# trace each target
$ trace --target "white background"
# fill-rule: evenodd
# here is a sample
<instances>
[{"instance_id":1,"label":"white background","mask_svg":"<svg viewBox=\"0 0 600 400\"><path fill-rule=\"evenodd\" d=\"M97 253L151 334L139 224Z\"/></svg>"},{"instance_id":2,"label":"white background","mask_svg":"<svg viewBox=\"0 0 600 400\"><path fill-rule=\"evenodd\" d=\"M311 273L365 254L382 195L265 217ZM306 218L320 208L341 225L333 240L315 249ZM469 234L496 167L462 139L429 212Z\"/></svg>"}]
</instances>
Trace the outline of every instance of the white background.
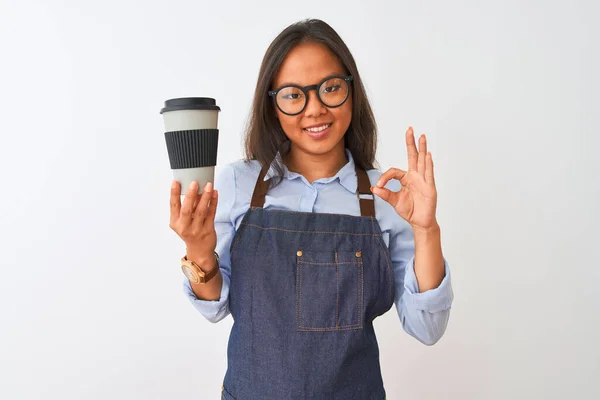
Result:
<instances>
[{"instance_id":1,"label":"white background","mask_svg":"<svg viewBox=\"0 0 600 400\"><path fill-rule=\"evenodd\" d=\"M171 175L159 111L165 99L183 96L214 96L221 107L219 164L240 159L244 124L249 111L260 62L271 40L290 23L308 17L323 18L336 29L354 53L380 127L380 168L407 167L404 133L408 125L429 136L439 194L438 218L442 228L444 253L452 266L455 300L446 336L435 346L424 346L403 332L394 309L376 322L388 399L600 399L599 247L598 120L600 101L598 3L593 1L272 1L62 1L0 0L1 219L0 228L0 399L217 399L226 366L226 348L231 318L214 325L204 320L183 295L179 261L185 246L168 225Z\"/></svg>"}]
</instances>

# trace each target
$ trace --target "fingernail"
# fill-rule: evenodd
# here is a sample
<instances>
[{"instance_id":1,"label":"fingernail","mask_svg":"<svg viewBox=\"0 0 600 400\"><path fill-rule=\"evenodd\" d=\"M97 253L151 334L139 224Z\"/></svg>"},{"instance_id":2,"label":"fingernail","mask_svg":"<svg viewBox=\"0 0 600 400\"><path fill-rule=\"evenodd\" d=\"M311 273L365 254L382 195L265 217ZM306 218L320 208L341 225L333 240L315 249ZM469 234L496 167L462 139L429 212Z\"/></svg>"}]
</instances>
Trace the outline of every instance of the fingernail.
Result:
<instances>
[{"instance_id":1,"label":"fingernail","mask_svg":"<svg viewBox=\"0 0 600 400\"><path fill-rule=\"evenodd\" d=\"M214 190L212 194L212 198L217 198L218 194L218 191L216 190Z\"/></svg>"},{"instance_id":2,"label":"fingernail","mask_svg":"<svg viewBox=\"0 0 600 400\"><path fill-rule=\"evenodd\" d=\"M176 184L177 182L178 181L174 180L173 179L171 188L174 189L176 188Z\"/></svg>"},{"instance_id":3,"label":"fingernail","mask_svg":"<svg viewBox=\"0 0 600 400\"><path fill-rule=\"evenodd\" d=\"M188 190L191 191L197 190L197 183L194 181L192 181L189 186Z\"/></svg>"},{"instance_id":4,"label":"fingernail","mask_svg":"<svg viewBox=\"0 0 600 400\"><path fill-rule=\"evenodd\" d=\"M207 182L206 185L205 185L203 190L206 191L210 191L212 188L212 184L211 182Z\"/></svg>"}]
</instances>

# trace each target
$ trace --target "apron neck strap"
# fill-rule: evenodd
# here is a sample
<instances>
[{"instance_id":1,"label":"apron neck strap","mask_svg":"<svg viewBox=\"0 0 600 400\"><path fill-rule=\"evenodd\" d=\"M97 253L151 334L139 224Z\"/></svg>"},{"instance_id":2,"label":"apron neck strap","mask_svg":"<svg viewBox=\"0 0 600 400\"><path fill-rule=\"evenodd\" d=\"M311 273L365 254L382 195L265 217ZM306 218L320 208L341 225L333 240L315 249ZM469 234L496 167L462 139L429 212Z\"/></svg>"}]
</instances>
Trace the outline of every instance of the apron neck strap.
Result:
<instances>
[{"instance_id":1,"label":"apron neck strap","mask_svg":"<svg viewBox=\"0 0 600 400\"><path fill-rule=\"evenodd\" d=\"M374 196L370 189L370 181L367 173L364 169L356 167L356 171L358 180L358 187L357 194L359 201L361 213L362 216L375 217ZM369 198L365 198L362 196L369 196Z\"/></svg>"},{"instance_id":2,"label":"apron neck strap","mask_svg":"<svg viewBox=\"0 0 600 400\"><path fill-rule=\"evenodd\" d=\"M258 208L263 208L265 200L266 195L269 188L270 183L271 179L265 180L264 179L269 168L266 164L261 170L257 179L251 201L251 209Z\"/></svg>"},{"instance_id":3,"label":"apron neck strap","mask_svg":"<svg viewBox=\"0 0 600 400\"><path fill-rule=\"evenodd\" d=\"M370 181L368 177L367 172L363 169L356 167L356 171L358 184L357 195L359 202L361 212L361 216L375 217L374 196L370 190ZM265 180L264 179L269 168L266 164L261 170L257 179L251 202L251 209L264 207L265 198L268 191L271 179ZM369 198L363 198L363 196L369 196Z\"/></svg>"}]
</instances>

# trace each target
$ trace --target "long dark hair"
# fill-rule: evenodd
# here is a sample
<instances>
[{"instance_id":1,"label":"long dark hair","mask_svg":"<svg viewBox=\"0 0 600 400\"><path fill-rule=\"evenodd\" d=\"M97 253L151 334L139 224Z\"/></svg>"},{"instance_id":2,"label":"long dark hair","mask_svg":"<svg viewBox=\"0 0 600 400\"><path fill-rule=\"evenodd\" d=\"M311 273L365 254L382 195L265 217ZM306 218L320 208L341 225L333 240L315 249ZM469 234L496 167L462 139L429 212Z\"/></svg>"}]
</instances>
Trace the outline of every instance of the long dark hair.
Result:
<instances>
[{"instance_id":1,"label":"long dark hair","mask_svg":"<svg viewBox=\"0 0 600 400\"><path fill-rule=\"evenodd\" d=\"M290 150L289 142L279 122L271 99L267 94L272 88L273 81L289 51L298 44L311 41L325 45L337 57L348 74L354 76L351 83L352 103L352 115L351 122L345 136L345 147L349 149L357 166L364 169L374 169L377 140L377 128L374 116L352 54L342 39L330 25L318 19L310 19L297 22L287 27L276 37L267 50L262 62L255 91L251 114L249 116L245 140L245 160L258 160L262 166L271 163L278 151L282 157ZM283 166L277 161L274 166L279 176L283 176Z\"/></svg>"}]
</instances>

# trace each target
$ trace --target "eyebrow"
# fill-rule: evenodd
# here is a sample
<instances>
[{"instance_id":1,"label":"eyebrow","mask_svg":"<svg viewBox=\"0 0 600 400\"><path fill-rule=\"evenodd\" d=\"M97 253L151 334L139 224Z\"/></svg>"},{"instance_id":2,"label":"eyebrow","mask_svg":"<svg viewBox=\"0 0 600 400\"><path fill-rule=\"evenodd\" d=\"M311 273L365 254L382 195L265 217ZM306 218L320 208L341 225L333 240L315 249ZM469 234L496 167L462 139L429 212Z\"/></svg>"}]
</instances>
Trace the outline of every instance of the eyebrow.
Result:
<instances>
[{"instance_id":1,"label":"eyebrow","mask_svg":"<svg viewBox=\"0 0 600 400\"><path fill-rule=\"evenodd\" d=\"M317 84L321 82L325 79L329 77L338 76L346 76L346 74L337 72L333 72L335 73L328 74L326 75L317 82L312 84ZM274 85L275 88L277 88L294 85L295 86L304 86L297 83L287 82L285 82L279 85ZM305 86L309 86L311 85L307 85Z\"/></svg>"}]
</instances>

